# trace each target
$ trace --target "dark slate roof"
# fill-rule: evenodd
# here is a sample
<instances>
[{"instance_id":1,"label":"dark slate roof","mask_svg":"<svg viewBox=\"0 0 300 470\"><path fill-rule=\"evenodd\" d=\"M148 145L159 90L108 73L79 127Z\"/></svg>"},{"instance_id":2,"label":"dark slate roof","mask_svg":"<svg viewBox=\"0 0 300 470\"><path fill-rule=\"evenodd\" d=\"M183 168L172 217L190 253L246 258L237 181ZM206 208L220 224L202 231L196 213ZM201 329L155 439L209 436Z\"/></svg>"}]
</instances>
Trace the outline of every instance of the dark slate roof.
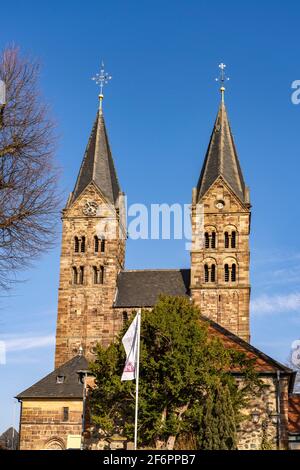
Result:
<instances>
[{"instance_id":1,"label":"dark slate roof","mask_svg":"<svg viewBox=\"0 0 300 470\"><path fill-rule=\"evenodd\" d=\"M246 194L245 185L235 145L224 103L221 103L212 133L197 187L198 199L199 201L209 188L219 176L222 176L236 195L242 202L246 202L245 200Z\"/></svg>"},{"instance_id":2,"label":"dark slate roof","mask_svg":"<svg viewBox=\"0 0 300 470\"><path fill-rule=\"evenodd\" d=\"M21 393L16 397L17 399L32 398L82 398L83 390L83 386L79 381L78 371L88 369L88 360L83 356L77 355L70 360L27 389ZM57 383L57 376L64 376L65 378L64 383Z\"/></svg>"},{"instance_id":3,"label":"dark slate roof","mask_svg":"<svg viewBox=\"0 0 300 470\"><path fill-rule=\"evenodd\" d=\"M179 296L189 295L190 275L190 270L185 269L179 270L130 270L120 272L117 283L117 294L114 307L153 307L157 301L160 294Z\"/></svg>"},{"instance_id":4,"label":"dark slate roof","mask_svg":"<svg viewBox=\"0 0 300 470\"><path fill-rule=\"evenodd\" d=\"M98 112L96 118L88 143L81 166L75 186L71 199L72 204L87 186L87 185L93 181L110 203L115 204L120 192L120 188L117 176L106 130L104 118L102 113Z\"/></svg>"}]
</instances>

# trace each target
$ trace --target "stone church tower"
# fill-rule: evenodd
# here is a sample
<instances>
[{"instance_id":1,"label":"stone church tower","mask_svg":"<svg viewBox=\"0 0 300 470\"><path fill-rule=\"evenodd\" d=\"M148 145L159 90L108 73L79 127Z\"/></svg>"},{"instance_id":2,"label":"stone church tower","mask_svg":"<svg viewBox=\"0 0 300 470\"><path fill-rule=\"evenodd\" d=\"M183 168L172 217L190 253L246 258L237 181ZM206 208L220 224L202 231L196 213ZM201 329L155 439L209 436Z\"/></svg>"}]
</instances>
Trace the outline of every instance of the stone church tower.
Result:
<instances>
[{"instance_id":1,"label":"stone church tower","mask_svg":"<svg viewBox=\"0 0 300 470\"><path fill-rule=\"evenodd\" d=\"M191 295L195 302L200 307L201 313L247 341L250 339L249 326L249 309L250 295L249 272L249 257L250 207L249 191L245 184L240 166L239 161L224 102L224 88L221 88L222 98L197 187L193 189L192 202L192 239L191 262Z\"/></svg>"},{"instance_id":2,"label":"stone church tower","mask_svg":"<svg viewBox=\"0 0 300 470\"><path fill-rule=\"evenodd\" d=\"M201 319L207 320L209 334L220 339L226 347L244 353L254 361L255 370L266 385L262 394L251 397L246 410L247 416L259 416L256 423L251 419L242 423L237 436L239 449L260 449L265 430L274 448L286 449L288 444L289 394L293 388L295 373L249 344L249 301L250 295L249 272L249 249L250 211L249 192L245 185L227 115L222 88L222 99L197 187L193 189L192 210L192 230L191 269L152 269L130 270L124 268L126 230L124 195L121 191L113 161L101 106L103 97L100 92L100 105L74 188L62 213L62 236L55 361L55 369L16 396L22 404L20 419L20 450L53 449L73 449L93 445L87 438L90 429L82 418L85 414L85 379L97 342L107 347L138 308L152 309L161 295L191 297L200 308ZM108 443L101 440L92 448L103 449ZM101 69L102 82L106 75ZM268 428L263 427L263 422L268 422ZM114 445L113 435L109 445Z\"/></svg>"},{"instance_id":3,"label":"stone church tower","mask_svg":"<svg viewBox=\"0 0 300 470\"><path fill-rule=\"evenodd\" d=\"M122 220L124 196L121 192L113 161L101 106L102 98L100 94L100 105L85 153L74 189L62 214L62 238L56 342L55 367L59 366L75 356L82 351L86 358L91 358L99 341L104 346L109 345L114 337L116 330L115 324L117 320L112 308L116 291L117 276L124 267L126 228Z\"/></svg>"}]
</instances>

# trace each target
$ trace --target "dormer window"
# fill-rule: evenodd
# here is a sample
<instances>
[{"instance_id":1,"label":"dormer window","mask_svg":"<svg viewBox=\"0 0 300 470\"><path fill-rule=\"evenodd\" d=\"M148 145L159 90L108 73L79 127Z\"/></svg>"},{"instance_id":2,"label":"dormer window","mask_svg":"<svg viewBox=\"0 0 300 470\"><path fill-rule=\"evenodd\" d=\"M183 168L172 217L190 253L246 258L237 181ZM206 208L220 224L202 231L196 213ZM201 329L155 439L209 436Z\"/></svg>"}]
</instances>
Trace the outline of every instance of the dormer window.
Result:
<instances>
[{"instance_id":1,"label":"dormer window","mask_svg":"<svg viewBox=\"0 0 300 470\"><path fill-rule=\"evenodd\" d=\"M63 384L65 380L65 376L61 375L58 375L56 378L56 383L59 384Z\"/></svg>"}]
</instances>

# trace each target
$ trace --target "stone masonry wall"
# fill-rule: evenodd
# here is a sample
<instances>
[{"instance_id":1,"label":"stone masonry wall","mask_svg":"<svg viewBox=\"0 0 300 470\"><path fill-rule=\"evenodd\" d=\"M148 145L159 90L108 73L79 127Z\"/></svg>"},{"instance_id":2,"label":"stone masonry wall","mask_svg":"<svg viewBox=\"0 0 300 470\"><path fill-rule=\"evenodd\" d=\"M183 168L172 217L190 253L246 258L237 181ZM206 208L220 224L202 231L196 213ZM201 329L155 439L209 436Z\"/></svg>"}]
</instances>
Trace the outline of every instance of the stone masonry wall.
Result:
<instances>
[{"instance_id":1,"label":"stone masonry wall","mask_svg":"<svg viewBox=\"0 0 300 470\"><path fill-rule=\"evenodd\" d=\"M56 342L55 367L59 366L77 354L80 346L82 346L86 357L91 358L98 341L104 346L109 346L116 334L116 326L112 307L116 293L116 282L119 271L124 267L125 249L125 238L119 230L118 214L115 208L108 205L91 183L70 209L66 209L63 214L63 227L60 272ZM95 201L98 205L97 216L84 216L83 211L85 204L90 201ZM77 267L84 266L84 281L82 285L73 283L73 266ZM105 238L105 251L95 253L94 244L94 236L100 234ZM74 253L74 240L75 236L81 237L85 235L85 252ZM94 266L104 268L104 277L103 284L94 284Z\"/></svg>"},{"instance_id":2,"label":"stone masonry wall","mask_svg":"<svg viewBox=\"0 0 300 470\"><path fill-rule=\"evenodd\" d=\"M68 435L81 435L82 423L81 419L82 415L82 401L78 400L48 400L24 400L22 404L22 409L20 427L20 450L27 450L56 449L65 449L67 446L67 441ZM63 408L65 407L69 408L69 417L67 421L64 421L64 415Z\"/></svg>"},{"instance_id":3,"label":"stone masonry wall","mask_svg":"<svg viewBox=\"0 0 300 470\"><path fill-rule=\"evenodd\" d=\"M250 339L249 320L250 287L249 274L249 263L250 259L249 246L250 218L250 210L241 204L220 177L201 200L203 210L202 222L198 215L200 206L193 200L192 211L192 235L193 233L191 256L191 291L193 299L203 315L218 323L247 341ZM237 265L236 281L225 282L224 271L225 264L232 265L233 263ZM216 282L205 282L204 271L204 264L210 265L216 265ZM213 230L216 234L216 248L205 248L204 239L204 232L211 233ZM236 231L236 248L225 248L224 233ZM224 208L218 209L216 205L220 201L224 202Z\"/></svg>"}]
</instances>

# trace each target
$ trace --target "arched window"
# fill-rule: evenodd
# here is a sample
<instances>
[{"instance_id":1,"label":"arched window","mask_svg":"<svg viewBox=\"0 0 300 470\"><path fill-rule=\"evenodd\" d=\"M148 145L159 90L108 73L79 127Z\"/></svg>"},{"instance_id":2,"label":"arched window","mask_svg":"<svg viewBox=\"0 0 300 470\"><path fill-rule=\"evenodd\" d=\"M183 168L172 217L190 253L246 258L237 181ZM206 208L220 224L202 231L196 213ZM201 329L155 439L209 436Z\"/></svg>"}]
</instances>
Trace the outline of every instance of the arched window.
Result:
<instances>
[{"instance_id":1,"label":"arched window","mask_svg":"<svg viewBox=\"0 0 300 470\"><path fill-rule=\"evenodd\" d=\"M80 237L76 236L74 238L74 252L77 253L81 252L81 253L85 252L85 240L86 242L85 236Z\"/></svg>"},{"instance_id":2,"label":"arched window","mask_svg":"<svg viewBox=\"0 0 300 470\"><path fill-rule=\"evenodd\" d=\"M74 252L77 253L79 252L79 238L76 236L75 235L74 242Z\"/></svg>"},{"instance_id":3,"label":"arched window","mask_svg":"<svg viewBox=\"0 0 300 470\"><path fill-rule=\"evenodd\" d=\"M224 269L224 278L225 282L229 282L229 265L227 264L225 264Z\"/></svg>"},{"instance_id":4,"label":"arched window","mask_svg":"<svg viewBox=\"0 0 300 470\"><path fill-rule=\"evenodd\" d=\"M95 236L94 239L94 249L95 253L98 253L100 251L102 253L106 252L105 251L105 239L102 237Z\"/></svg>"},{"instance_id":5,"label":"arched window","mask_svg":"<svg viewBox=\"0 0 300 470\"><path fill-rule=\"evenodd\" d=\"M227 232L225 232L224 237L224 242L225 248L229 248L229 233Z\"/></svg>"},{"instance_id":6,"label":"arched window","mask_svg":"<svg viewBox=\"0 0 300 470\"><path fill-rule=\"evenodd\" d=\"M213 264L205 264L204 267L204 281L205 283L212 282L216 282L216 267L215 263L211 263Z\"/></svg>"},{"instance_id":7,"label":"arched window","mask_svg":"<svg viewBox=\"0 0 300 470\"><path fill-rule=\"evenodd\" d=\"M231 248L235 249L236 247L236 231L232 231L231 236Z\"/></svg>"},{"instance_id":8,"label":"arched window","mask_svg":"<svg viewBox=\"0 0 300 470\"><path fill-rule=\"evenodd\" d=\"M204 279L206 283L209 282L209 269L207 264L205 264L204 269Z\"/></svg>"},{"instance_id":9,"label":"arched window","mask_svg":"<svg viewBox=\"0 0 300 470\"><path fill-rule=\"evenodd\" d=\"M84 280L84 266L80 266L79 275L79 282L77 283L82 284L83 284Z\"/></svg>"},{"instance_id":10,"label":"arched window","mask_svg":"<svg viewBox=\"0 0 300 470\"><path fill-rule=\"evenodd\" d=\"M236 264L232 264L231 271L231 280L232 282L236 282Z\"/></svg>"},{"instance_id":11,"label":"arched window","mask_svg":"<svg viewBox=\"0 0 300 470\"><path fill-rule=\"evenodd\" d=\"M211 267L211 282L215 282L216 280L216 267L214 263Z\"/></svg>"},{"instance_id":12,"label":"arched window","mask_svg":"<svg viewBox=\"0 0 300 470\"><path fill-rule=\"evenodd\" d=\"M216 247L216 232L214 231L210 232L205 232L204 238L205 242L205 248L208 249L215 249Z\"/></svg>"},{"instance_id":13,"label":"arched window","mask_svg":"<svg viewBox=\"0 0 300 470\"><path fill-rule=\"evenodd\" d=\"M99 250L99 240L98 236L94 236L94 250L96 254Z\"/></svg>"},{"instance_id":14,"label":"arched window","mask_svg":"<svg viewBox=\"0 0 300 470\"><path fill-rule=\"evenodd\" d=\"M98 268L95 266L93 266L94 282L94 284L98 284Z\"/></svg>"},{"instance_id":15,"label":"arched window","mask_svg":"<svg viewBox=\"0 0 300 470\"><path fill-rule=\"evenodd\" d=\"M205 234L205 248L208 249L209 247L209 235L207 231Z\"/></svg>"},{"instance_id":16,"label":"arched window","mask_svg":"<svg viewBox=\"0 0 300 470\"><path fill-rule=\"evenodd\" d=\"M94 277L94 284L103 284L104 278L104 267L102 266L99 267L95 266L93 267Z\"/></svg>"},{"instance_id":17,"label":"arched window","mask_svg":"<svg viewBox=\"0 0 300 470\"><path fill-rule=\"evenodd\" d=\"M73 284L77 284L78 282L78 272L77 267L74 266L72 269L73 271Z\"/></svg>"},{"instance_id":18,"label":"arched window","mask_svg":"<svg viewBox=\"0 0 300 470\"><path fill-rule=\"evenodd\" d=\"M212 232L211 237L211 248L214 249L216 248L216 232Z\"/></svg>"},{"instance_id":19,"label":"arched window","mask_svg":"<svg viewBox=\"0 0 300 470\"><path fill-rule=\"evenodd\" d=\"M100 284L103 284L104 282L104 267L102 266L100 266Z\"/></svg>"}]
</instances>

